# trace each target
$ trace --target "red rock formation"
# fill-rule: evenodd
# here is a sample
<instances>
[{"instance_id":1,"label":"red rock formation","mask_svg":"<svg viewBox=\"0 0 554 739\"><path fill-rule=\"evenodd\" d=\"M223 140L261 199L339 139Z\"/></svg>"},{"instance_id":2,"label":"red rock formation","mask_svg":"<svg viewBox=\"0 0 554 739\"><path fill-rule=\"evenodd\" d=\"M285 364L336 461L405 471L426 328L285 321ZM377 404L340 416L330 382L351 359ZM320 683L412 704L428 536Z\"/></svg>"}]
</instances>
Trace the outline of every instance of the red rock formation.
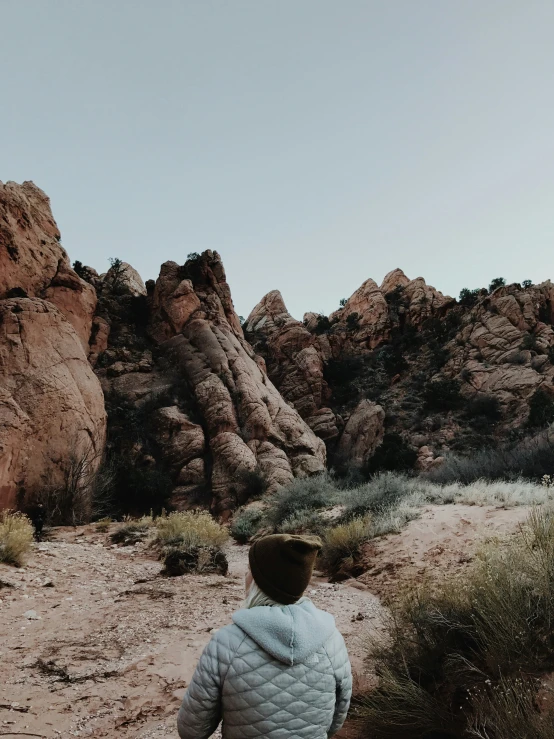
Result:
<instances>
[{"instance_id":1,"label":"red rock formation","mask_svg":"<svg viewBox=\"0 0 554 739\"><path fill-rule=\"evenodd\" d=\"M294 409L287 404L269 379L249 344L245 341L238 317L235 312L220 257L216 252L209 251L188 261L184 268L170 262L163 265L153 295L150 331L172 363L176 363L195 400L201 418L210 459L211 483L215 511L222 514L244 502L246 493L244 478L246 473L259 469L268 481L270 491L288 482L295 476L304 476L323 470L325 466L325 448L323 442L316 437ZM192 477L196 481L202 465L198 461L188 459L180 473L180 482L186 486Z\"/></svg>"},{"instance_id":2,"label":"red rock formation","mask_svg":"<svg viewBox=\"0 0 554 739\"><path fill-rule=\"evenodd\" d=\"M37 299L0 299L0 508L13 507L30 495L40 492L44 485L61 485L68 460L73 455L90 454L95 467L100 461L104 443L106 420L103 395L99 383L88 362L77 333L61 312L52 303Z\"/></svg>"},{"instance_id":3,"label":"red rock formation","mask_svg":"<svg viewBox=\"0 0 554 739\"><path fill-rule=\"evenodd\" d=\"M324 405L329 396L329 390L323 376L322 349L318 340L304 325L289 314L279 291L272 291L266 295L252 311L245 323L244 328L255 349L258 342L262 342L268 374L287 402L293 406L318 436L324 439L334 438L338 434L334 414Z\"/></svg>"},{"instance_id":4,"label":"red rock formation","mask_svg":"<svg viewBox=\"0 0 554 739\"><path fill-rule=\"evenodd\" d=\"M5 298L14 288L18 288L29 296L43 298L58 307L74 327L84 347L88 347L92 321L96 305L96 293L92 286L78 277L71 267L68 256L60 244L60 233L51 213L49 197L32 182L26 182L21 185L11 182L4 184L0 182L0 299Z\"/></svg>"}]
</instances>

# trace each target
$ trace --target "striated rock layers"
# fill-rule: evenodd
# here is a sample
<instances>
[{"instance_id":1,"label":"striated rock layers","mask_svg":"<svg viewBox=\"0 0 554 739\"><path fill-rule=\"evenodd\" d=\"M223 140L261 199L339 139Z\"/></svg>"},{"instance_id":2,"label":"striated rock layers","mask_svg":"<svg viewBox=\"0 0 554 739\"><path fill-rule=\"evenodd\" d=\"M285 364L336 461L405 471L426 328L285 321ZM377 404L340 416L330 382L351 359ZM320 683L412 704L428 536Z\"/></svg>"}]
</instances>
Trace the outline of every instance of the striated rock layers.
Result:
<instances>
[{"instance_id":1,"label":"striated rock layers","mask_svg":"<svg viewBox=\"0 0 554 739\"><path fill-rule=\"evenodd\" d=\"M73 326L85 349L88 345L94 312L96 307L96 293L93 287L79 277L71 267L68 256L60 244L60 233L51 212L49 199L42 190L31 182L25 182L21 185L11 182L4 184L0 182L0 298L24 296L42 298L55 305Z\"/></svg>"},{"instance_id":2,"label":"striated rock layers","mask_svg":"<svg viewBox=\"0 0 554 739\"><path fill-rule=\"evenodd\" d=\"M217 252L207 251L190 259L183 268L170 262L163 265L153 293L150 331L164 353L177 368L191 393L200 419L200 424L191 424L174 409L163 409L166 424L176 424L179 441L173 448L178 457L177 447L185 452L179 461L184 463L178 478L185 486L205 470L209 470L214 511L221 514L246 501L248 475L257 471L264 477L270 491L288 482L295 476L307 476L325 469L326 447L291 406L287 404L266 374L264 366L245 339L233 305L221 260ZM203 444L200 439L199 425L203 431Z\"/></svg>"},{"instance_id":3,"label":"striated rock layers","mask_svg":"<svg viewBox=\"0 0 554 739\"><path fill-rule=\"evenodd\" d=\"M78 334L60 310L45 300L19 298L0 300L0 509L23 504L46 487L63 485L70 459L86 455L94 467L100 462L104 444L106 419L101 388L87 360Z\"/></svg>"}]
</instances>

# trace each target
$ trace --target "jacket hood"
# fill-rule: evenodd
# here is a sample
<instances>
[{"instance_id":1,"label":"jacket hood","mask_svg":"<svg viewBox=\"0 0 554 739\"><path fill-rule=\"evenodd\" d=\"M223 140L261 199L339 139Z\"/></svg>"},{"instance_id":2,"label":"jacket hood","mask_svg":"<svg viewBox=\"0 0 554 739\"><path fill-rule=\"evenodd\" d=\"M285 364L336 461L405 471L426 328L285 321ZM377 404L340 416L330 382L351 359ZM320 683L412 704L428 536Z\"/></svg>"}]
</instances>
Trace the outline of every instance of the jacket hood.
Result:
<instances>
[{"instance_id":1,"label":"jacket hood","mask_svg":"<svg viewBox=\"0 0 554 739\"><path fill-rule=\"evenodd\" d=\"M233 614L233 621L265 651L278 660L289 665L304 662L326 642L335 630L335 621L332 615L316 608L310 600L306 599L293 605L273 606L261 606L248 609L242 609Z\"/></svg>"}]
</instances>

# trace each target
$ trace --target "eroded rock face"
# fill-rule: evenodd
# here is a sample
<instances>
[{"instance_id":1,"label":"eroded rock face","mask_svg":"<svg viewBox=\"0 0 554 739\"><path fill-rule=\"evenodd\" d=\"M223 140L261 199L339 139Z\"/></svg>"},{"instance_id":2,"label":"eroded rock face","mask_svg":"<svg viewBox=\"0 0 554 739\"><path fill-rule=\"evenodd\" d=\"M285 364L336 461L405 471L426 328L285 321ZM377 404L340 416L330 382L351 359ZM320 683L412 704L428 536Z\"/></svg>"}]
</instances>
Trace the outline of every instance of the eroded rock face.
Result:
<instances>
[{"instance_id":1,"label":"eroded rock face","mask_svg":"<svg viewBox=\"0 0 554 739\"><path fill-rule=\"evenodd\" d=\"M329 389L323 377L323 368L322 349L317 338L304 325L289 314L279 291L273 291L264 297L251 313L245 323L244 328L249 340L256 349L258 344L262 344L269 376L287 402L293 406L319 437L329 439L336 437L338 433L333 412L324 405L329 396Z\"/></svg>"},{"instance_id":2,"label":"eroded rock face","mask_svg":"<svg viewBox=\"0 0 554 739\"><path fill-rule=\"evenodd\" d=\"M4 184L0 182L0 299L6 298L11 291L17 288L28 296L46 299L58 307L76 330L83 347L87 347L91 331L92 321L96 305L96 293L92 286L78 277L71 267L68 256L60 244L60 233L51 212L49 198L33 182L26 182L21 185L11 182Z\"/></svg>"},{"instance_id":3,"label":"eroded rock face","mask_svg":"<svg viewBox=\"0 0 554 739\"><path fill-rule=\"evenodd\" d=\"M247 486L243 481L246 473L259 469L266 476L270 491L298 476L313 474L324 469L326 456L325 445L315 435L294 409L288 405L268 377L250 345L245 341L238 317L235 312L219 255L209 251L180 267L173 263L164 264L154 291L151 333L190 389L202 420L206 447L209 452L214 512L224 514L247 500ZM191 468L182 473L186 480ZM201 467L196 462L194 472Z\"/></svg>"},{"instance_id":4,"label":"eroded rock face","mask_svg":"<svg viewBox=\"0 0 554 739\"><path fill-rule=\"evenodd\" d=\"M94 458L93 465L99 464L104 445L106 417L102 389L88 362L80 339L72 325L52 303L37 299L0 299L0 508L14 507L42 489L45 485L60 484L68 461L72 455L86 453Z\"/></svg>"},{"instance_id":5,"label":"eroded rock face","mask_svg":"<svg viewBox=\"0 0 554 739\"><path fill-rule=\"evenodd\" d=\"M146 287L139 273L127 262L122 262L118 269L114 265L108 271L104 277L104 281L109 285L115 284L116 288L133 296L146 296L147 292Z\"/></svg>"},{"instance_id":6,"label":"eroded rock face","mask_svg":"<svg viewBox=\"0 0 554 739\"><path fill-rule=\"evenodd\" d=\"M341 459L349 462L355 467L361 468L367 463L383 440L385 412L381 406L364 398L357 406L347 422L340 440L338 450Z\"/></svg>"}]
</instances>

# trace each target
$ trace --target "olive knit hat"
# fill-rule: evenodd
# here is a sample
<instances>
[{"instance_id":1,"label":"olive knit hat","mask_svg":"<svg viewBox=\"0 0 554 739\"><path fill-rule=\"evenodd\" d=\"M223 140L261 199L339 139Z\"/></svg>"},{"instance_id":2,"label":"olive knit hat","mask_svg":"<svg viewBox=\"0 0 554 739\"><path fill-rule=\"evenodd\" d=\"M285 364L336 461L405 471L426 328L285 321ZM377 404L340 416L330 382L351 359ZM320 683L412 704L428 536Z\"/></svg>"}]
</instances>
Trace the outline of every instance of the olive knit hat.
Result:
<instances>
[{"instance_id":1,"label":"olive knit hat","mask_svg":"<svg viewBox=\"0 0 554 739\"><path fill-rule=\"evenodd\" d=\"M314 536L306 536L283 534L267 535L253 543L249 551L249 559L250 569L254 580L260 589L268 596L274 600L285 605L292 604L300 599L309 583L316 558L322 546L321 538Z\"/></svg>"}]
</instances>

